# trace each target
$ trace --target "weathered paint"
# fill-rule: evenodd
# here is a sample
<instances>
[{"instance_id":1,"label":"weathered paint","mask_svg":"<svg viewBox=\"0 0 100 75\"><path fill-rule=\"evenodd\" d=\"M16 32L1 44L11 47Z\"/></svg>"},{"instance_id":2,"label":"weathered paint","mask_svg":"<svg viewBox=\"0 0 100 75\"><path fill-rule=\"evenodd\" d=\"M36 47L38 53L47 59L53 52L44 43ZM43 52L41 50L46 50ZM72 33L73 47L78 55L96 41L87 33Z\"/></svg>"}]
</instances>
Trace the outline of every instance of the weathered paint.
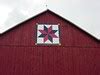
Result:
<instances>
[{"instance_id":1,"label":"weathered paint","mask_svg":"<svg viewBox=\"0 0 100 75\"><path fill-rule=\"evenodd\" d=\"M100 41L97 40L93 37L85 32L68 21L67 21L53 13L49 11L47 11L23 23L9 31L0 36L0 75L100 75ZM60 24L60 39L61 45L49 45L47 46L35 45L36 37L36 23L45 24Z\"/></svg>"}]
</instances>

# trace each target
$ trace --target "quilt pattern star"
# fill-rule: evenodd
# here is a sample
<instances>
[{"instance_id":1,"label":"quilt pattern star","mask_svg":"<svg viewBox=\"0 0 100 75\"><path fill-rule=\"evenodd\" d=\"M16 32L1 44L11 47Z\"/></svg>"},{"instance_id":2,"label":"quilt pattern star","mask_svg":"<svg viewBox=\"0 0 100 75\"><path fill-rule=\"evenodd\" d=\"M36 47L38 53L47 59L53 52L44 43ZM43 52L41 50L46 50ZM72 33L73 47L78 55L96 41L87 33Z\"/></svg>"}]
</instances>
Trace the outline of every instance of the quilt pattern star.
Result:
<instances>
[{"instance_id":1,"label":"quilt pattern star","mask_svg":"<svg viewBox=\"0 0 100 75\"><path fill-rule=\"evenodd\" d=\"M37 25L37 44L59 44L59 25L44 25L42 24L40 25L41 24Z\"/></svg>"}]
</instances>

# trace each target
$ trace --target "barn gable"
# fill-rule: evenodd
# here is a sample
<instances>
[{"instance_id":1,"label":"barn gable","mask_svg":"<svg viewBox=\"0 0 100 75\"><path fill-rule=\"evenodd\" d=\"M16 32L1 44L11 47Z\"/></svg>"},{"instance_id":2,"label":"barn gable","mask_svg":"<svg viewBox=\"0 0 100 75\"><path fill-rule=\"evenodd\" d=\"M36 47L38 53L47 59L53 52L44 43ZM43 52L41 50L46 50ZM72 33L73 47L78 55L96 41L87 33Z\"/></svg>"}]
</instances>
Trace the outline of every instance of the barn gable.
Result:
<instances>
[{"instance_id":1,"label":"barn gable","mask_svg":"<svg viewBox=\"0 0 100 75\"><path fill-rule=\"evenodd\" d=\"M49 10L46 11L40 14L33 18L32 18L25 22L17 26L5 33L1 35L0 36L0 75L100 75L100 42L96 39L76 26L70 22L62 18ZM60 24L60 41L61 45L36 45L36 26L37 22L39 24Z\"/></svg>"},{"instance_id":2,"label":"barn gable","mask_svg":"<svg viewBox=\"0 0 100 75\"><path fill-rule=\"evenodd\" d=\"M0 41L1 39L0 45L7 45L14 46L12 45L17 46L19 45L24 46L37 46L35 45L36 41L36 23L43 24L60 24L60 41L62 46L76 46L91 47L91 46L98 47L99 44L100 46L99 41L100 40L98 40L89 34L79 28L73 24L71 22L64 19L58 15L49 10L46 11L38 15L33 18L32 18L17 26L10 30L4 34L0 35Z\"/></svg>"}]
</instances>

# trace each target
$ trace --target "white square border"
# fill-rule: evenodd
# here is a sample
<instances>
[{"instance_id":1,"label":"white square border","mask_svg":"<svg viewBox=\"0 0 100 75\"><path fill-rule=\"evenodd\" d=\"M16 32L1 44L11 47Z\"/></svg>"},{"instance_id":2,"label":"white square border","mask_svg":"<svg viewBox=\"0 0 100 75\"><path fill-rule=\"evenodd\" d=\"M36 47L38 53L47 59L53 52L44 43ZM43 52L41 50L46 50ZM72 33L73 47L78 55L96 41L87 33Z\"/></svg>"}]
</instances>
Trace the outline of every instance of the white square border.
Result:
<instances>
[{"instance_id":1,"label":"white square border","mask_svg":"<svg viewBox=\"0 0 100 75\"><path fill-rule=\"evenodd\" d=\"M36 39L35 43L36 41L35 45L41 45L45 46L52 45L59 45L60 47L61 43L60 40L61 42L60 37L60 23L56 24L52 24L51 22L51 24L41 23L36 23ZM50 43L52 44L48 43L37 43L37 25L58 25L59 38L59 43Z\"/></svg>"}]
</instances>

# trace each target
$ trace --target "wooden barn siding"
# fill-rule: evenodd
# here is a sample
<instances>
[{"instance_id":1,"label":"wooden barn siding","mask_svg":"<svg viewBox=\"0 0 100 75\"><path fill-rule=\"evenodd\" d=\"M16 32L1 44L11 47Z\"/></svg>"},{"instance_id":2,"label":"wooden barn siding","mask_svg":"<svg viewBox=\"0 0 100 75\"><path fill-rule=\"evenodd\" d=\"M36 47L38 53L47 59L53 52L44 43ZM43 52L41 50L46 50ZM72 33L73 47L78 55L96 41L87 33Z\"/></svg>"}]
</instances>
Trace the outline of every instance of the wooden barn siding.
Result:
<instances>
[{"instance_id":1,"label":"wooden barn siding","mask_svg":"<svg viewBox=\"0 0 100 75\"><path fill-rule=\"evenodd\" d=\"M62 46L78 46L85 47L83 46L88 47L100 47L100 40L99 42L95 39L92 37L88 35L84 32L67 21L64 21L64 20L49 12L47 12L45 13L40 15L35 18L32 19L22 24L17 27L14 28L8 32L2 35L1 34L0 41L0 45L20 45L35 46L36 36L36 23L41 23L45 24L43 23L52 24L56 24L60 23L60 31L61 35L60 39L61 37L61 42Z\"/></svg>"},{"instance_id":2,"label":"wooden barn siding","mask_svg":"<svg viewBox=\"0 0 100 75\"><path fill-rule=\"evenodd\" d=\"M46 47L1 47L0 56L0 75L100 75L100 52L98 48L76 48L68 47L70 48L64 47Z\"/></svg>"},{"instance_id":3,"label":"wooden barn siding","mask_svg":"<svg viewBox=\"0 0 100 75\"><path fill-rule=\"evenodd\" d=\"M69 22L64 20L53 14L49 11L46 12L20 25L16 27L10 31L2 35L0 35L0 75L100 75L100 42L95 39L70 23ZM35 44L36 36L36 23L50 23L55 24L60 23L61 41L61 46L36 46Z\"/></svg>"}]
</instances>

